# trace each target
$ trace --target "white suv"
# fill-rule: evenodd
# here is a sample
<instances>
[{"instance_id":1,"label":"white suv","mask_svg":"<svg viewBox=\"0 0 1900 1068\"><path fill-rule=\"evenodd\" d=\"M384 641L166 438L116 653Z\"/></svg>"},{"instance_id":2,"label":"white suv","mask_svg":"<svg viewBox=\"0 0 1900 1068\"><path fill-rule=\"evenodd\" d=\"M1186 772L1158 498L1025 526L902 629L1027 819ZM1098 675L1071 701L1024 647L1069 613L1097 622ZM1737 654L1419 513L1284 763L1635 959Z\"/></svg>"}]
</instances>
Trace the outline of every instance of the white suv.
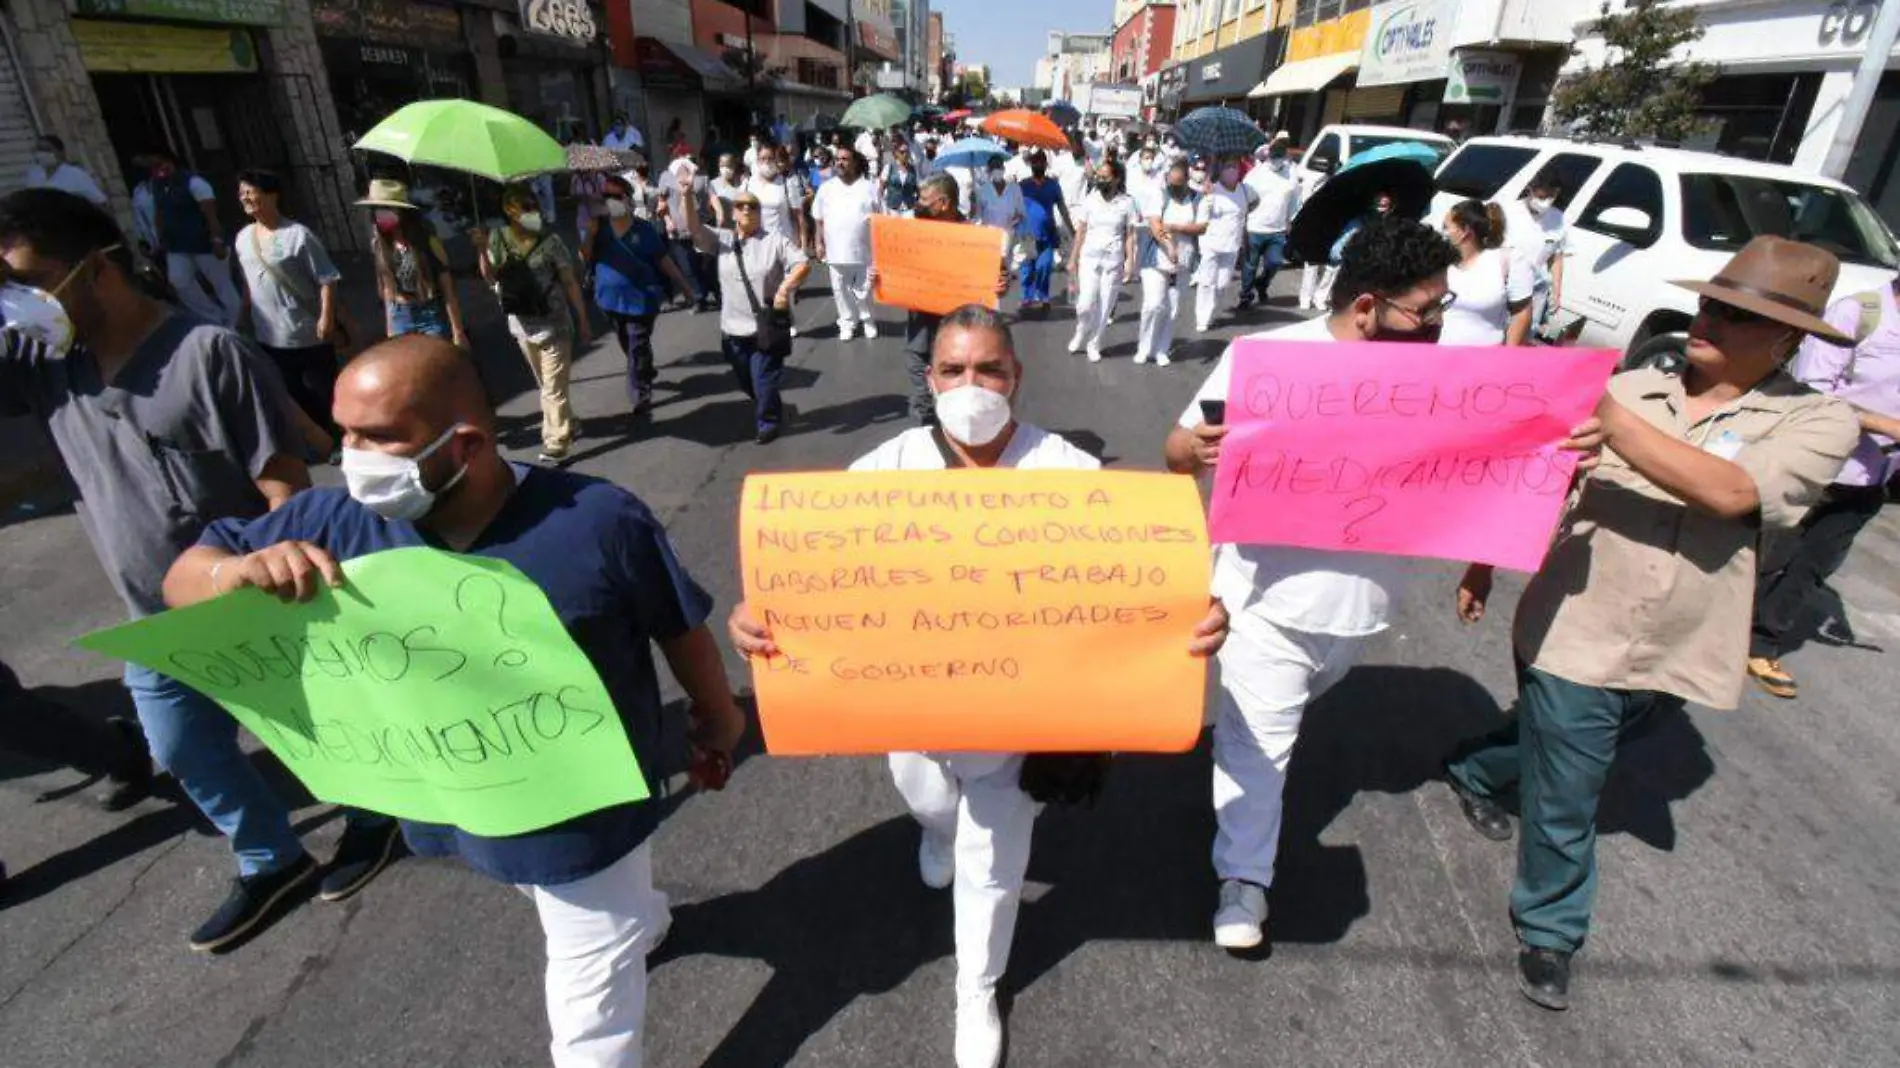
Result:
<instances>
[{"instance_id":1,"label":"white suv","mask_svg":"<svg viewBox=\"0 0 1900 1068\"><path fill-rule=\"evenodd\" d=\"M1844 184L1782 166L1693 151L1525 137L1482 137L1467 141L1439 168L1430 222L1437 223L1453 203L1469 197L1506 203L1547 167L1559 175L1563 193L1557 201L1570 223L1561 306L1556 313L1558 332L1577 332L1578 344L1624 351L1626 366L1678 359L1699 298L1670 280L1708 280L1753 236L1771 234L1809 242L1836 254L1843 267L1834 298L1888 285L1900 267L1900 244L1862 197Z\"/></svg>"},{"instance_id":2,"label":"white suv","mask_svg":"<svg viewBox=\"0 0 1900 1068\"><path fill-rule=\"evenodd\" d=\"M1340 169L1355 156L1375 148L1399 142L1422 144L1435 151L1441 161L1452 152L1457 144L1449 138L1430 131L1388 126L1339 124L1326 126L1316 135L1311 145L1297 160L1293 169L1301 188L1302 200L1312 195L1328 176Z\"/></svg>"}]
</instances>

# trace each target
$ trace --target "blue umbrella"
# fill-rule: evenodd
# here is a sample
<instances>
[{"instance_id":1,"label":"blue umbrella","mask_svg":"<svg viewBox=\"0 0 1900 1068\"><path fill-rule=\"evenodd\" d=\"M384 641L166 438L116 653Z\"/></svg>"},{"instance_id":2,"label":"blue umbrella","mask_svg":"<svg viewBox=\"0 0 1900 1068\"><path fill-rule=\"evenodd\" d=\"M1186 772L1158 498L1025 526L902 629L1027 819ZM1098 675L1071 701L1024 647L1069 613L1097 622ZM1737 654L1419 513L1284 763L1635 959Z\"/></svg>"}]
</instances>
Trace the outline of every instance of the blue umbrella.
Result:
<instances>
[{"instance_id":1,"label":"blue umbrella","mask_svg":"<svg viewBox=\"0 0 1900 1068\"><path fill-rule=\"evenodd\" d=\"M993 158L1008 158L1010 152L998 142L983 137L971 137L956 141L938 152L934 163L939 166L963 166L973 168L984 166Z\"/></svg>"},{"instance_id":2,"label":"blue umbrella","mask_svg":"<svg viewBox=\"0 0 1900 1068\"><path fill-rule=\"evenodd\" d=\"M1244 112L1224 107L1203 107L1182 118L1174 128L1174 137L1189 151L1216 157L1244 156L1266 142L1266 136Z\"/></svg>"}]
</instances>

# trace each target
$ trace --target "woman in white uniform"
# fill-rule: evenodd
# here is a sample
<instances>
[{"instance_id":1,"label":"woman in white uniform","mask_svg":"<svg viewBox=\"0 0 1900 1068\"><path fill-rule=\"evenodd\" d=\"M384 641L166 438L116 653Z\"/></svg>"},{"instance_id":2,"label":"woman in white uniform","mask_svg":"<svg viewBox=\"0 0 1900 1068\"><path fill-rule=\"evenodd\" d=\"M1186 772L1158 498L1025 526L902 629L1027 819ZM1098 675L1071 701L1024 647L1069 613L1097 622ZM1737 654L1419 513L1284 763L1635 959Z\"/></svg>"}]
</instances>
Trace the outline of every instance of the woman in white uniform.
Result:
<instances>
[{"instance_id":1,"label":"woman in white uniform","mask_svg":"<svg viewBox=\"0 0 1900 1068\"><path fill-rule=\"evenodd\" d=\"M917 863L922 881L933 889L952 888L956 969L956 1068L997 1068L1005 1038L995 992L1009 956L1027 868L1036 805L1019 785L1025 755L1004 753L892 753L888 759L894 783L922 829ZM941 320L931 355L929 381L941 430L920 427L900 434L852 464L851 471L940 471L951 467L1096 470L1100 462L1061 437L1016 420L1012 406L1024 374L1005 321L996 311L968 304ZM733 646L747 657L770 658L780 653L764 625L741 602L728 619ZM1213 656L1225 641L1229 616L1217 601L1190 638L1188 650L1197 657ZM1047 1055L1016 1057L1020 1064L1048 1063Z\"/></svg>"},{"instance_id":2,"label":"woman in white uniform","mask_svg":"<svg viewBox=\"0 0 1900 1068\"><path fill-rule=\"evenodd\" d=\"M1207 225L1198 218L1201 199L1189 186L1189 167L1184 160L1169 165L1164 183L1150 199L1145 212L1150 234L1142 243L1140 266L1142 305L1135 363L1142 364L1152 358L1158 366L1169 366L1175 320L1196 269L1198 238Z\"/></svg>"},{"instance_id":3,"label":"woman in white uniform","mask_svg":"<svg viewBox=\"0 0 1900 1068\"><path fill-rule=\"evenodd\" d=\"M1452 206L1441 229L1461 257L1448 271L1448 284L1455 301L1445 312L1440 344L1449 345L1527 345L1531 324L1532 275L1528 264L1505 247L1505 222L1502 208L1469 198Z\"/></svg>"},{"instance_id":4,"label":"woman in white uniform","mask_svg":"<svg viewBox=\"0 0 1900 1068\"><path fill-rule=\"evenodd\" d=\"M1073 217L1078 231L1066 266L1077 289L1076 331L1067 348L1071 354L1086 351L1091 363L1101 360L1100 339L1110 320L1122 283L1134 279L1141 214L1132 197L1125 191L1123 166L1112 158L1095 166L1096 188L1085 198L1080 212Z\"/></svg>"},{"instance_id":5,"label":"woman in white uniform","mask_svg":"<svg viewBox=\"0 0 1900 1068\"><path fill-rule=\"evenodd\" d=\"M1560 176L1547 169L1533 178L1520 198L1503 208L1512 255L1523 260L1529 265L1533 281L1531 331L1544 332L1561 307L1568 224L1564 212L1556 203L1563 195Z\"/></svg>"}]
</instances>

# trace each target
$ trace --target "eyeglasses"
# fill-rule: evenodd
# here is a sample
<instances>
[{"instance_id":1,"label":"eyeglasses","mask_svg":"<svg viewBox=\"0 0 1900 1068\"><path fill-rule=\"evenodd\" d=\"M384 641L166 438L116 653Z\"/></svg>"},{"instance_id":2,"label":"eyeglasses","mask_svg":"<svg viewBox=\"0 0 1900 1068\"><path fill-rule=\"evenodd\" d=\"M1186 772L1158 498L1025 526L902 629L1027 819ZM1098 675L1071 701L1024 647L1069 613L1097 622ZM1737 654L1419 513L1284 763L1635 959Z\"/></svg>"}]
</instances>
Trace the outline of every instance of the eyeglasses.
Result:
<instances>
[{"instance_id":1,"label":"eyeglasses","mask_svg":"<svg viewBox=\"0 0 1900 1068\"><path fill-rule=\"evenodd\" d=\"M1752 326L1773 323L1769 318L1760 314L1704 295L1700 300L1698 306L1699 314L1713 320L1740 326Z\"/></svg>"},{"instance_id":2,"label":"eyeglasses","mask_svg":"<svg viewBox=\"0 0 1900 1068\"><path fill-rule=\"evenodd\" d=\"M1380 303L1404 313L1421 325L1441 323L1446 313L1456 302L1456 294L1449 292L1438 301L1420 308L1411 308L1381 296L1374 296Z\"/></svg>"},{"instance_id":3,"label":"eyeglasses","mask_svg":"<svg viewBox=\"0 0 1900 1068\"><path fill-rule=\"evenodd\" d=\"M756 211L760 209L761 205L757 202L735 202L733 206L736 211Z\"/></svg>"}]
</instances>

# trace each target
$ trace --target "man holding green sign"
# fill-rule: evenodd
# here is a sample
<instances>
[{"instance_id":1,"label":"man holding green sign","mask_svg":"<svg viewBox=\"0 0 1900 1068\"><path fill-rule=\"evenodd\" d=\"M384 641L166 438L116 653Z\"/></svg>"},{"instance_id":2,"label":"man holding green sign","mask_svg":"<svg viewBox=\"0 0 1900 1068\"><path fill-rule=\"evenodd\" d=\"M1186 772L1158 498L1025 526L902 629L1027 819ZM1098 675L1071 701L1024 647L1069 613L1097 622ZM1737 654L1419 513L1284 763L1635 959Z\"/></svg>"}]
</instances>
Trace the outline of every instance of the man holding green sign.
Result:
<instances>
[{"instance_id":1,"label":"man holding green sign","mask_svg":"<svg viewBox=\"0 0 1900 1068\"><path fill-rule=\"evenodd\" d=\"M646 990L645 956L670 924L665 895L653 889L648 839L659 821L656 806L643 803L661 738L659 681L650 646L655 642L692 703L688 737L701 755L728 759L744 728L706 619L711 601L681 566L661 525L638 499L609 483L565 471L511 464L496 449L493 412L468 359L441 340L411 334L357 356L339 379L334 415L344 434L343 470L349 490L308 490L268 517L215 523L165 578L167 603L203 614L216 602L223 621L157 651L244 717L316 792L334 791L405 816L404 835L420 855L458 856L479 872L521 888L535 901L548 946L547 997L556 1068L640 1065ZM270 606L249 588L300 606L300 621Z\"/></svg>"}]
</instances>

